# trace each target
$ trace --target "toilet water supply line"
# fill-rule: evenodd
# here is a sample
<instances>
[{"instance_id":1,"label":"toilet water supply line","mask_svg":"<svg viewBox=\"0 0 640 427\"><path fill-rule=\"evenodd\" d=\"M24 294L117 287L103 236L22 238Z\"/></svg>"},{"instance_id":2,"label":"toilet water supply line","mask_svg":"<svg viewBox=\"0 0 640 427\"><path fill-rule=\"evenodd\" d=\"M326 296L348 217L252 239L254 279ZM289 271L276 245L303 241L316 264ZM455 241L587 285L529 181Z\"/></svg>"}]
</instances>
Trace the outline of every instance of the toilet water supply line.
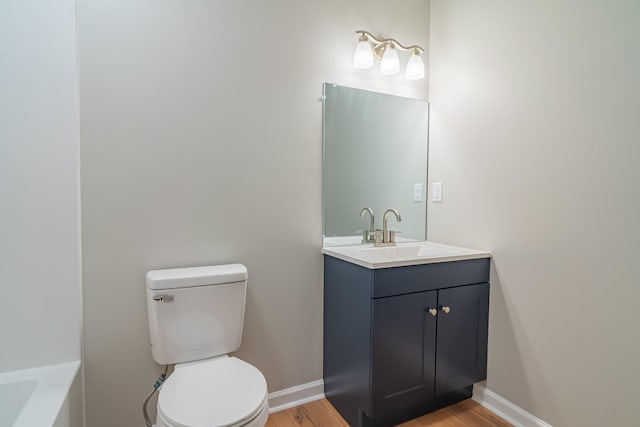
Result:
<instances>
[{"instance_id":1,"label":"toilet water supply line","mask_svg":"<svg viewBox=\"0 0 640 427\"><path fill-rule=\"evenodd\" d=\"M149 393L144 402L142 408L146 426L148 427L152 427L153 425L149 417L147 410L147 405L150 399L161 386L165 380L167 375L168 368L169 366L165 364L164 371L157 380L154 384L154 389Z\"/></svg>"}]
</instances>

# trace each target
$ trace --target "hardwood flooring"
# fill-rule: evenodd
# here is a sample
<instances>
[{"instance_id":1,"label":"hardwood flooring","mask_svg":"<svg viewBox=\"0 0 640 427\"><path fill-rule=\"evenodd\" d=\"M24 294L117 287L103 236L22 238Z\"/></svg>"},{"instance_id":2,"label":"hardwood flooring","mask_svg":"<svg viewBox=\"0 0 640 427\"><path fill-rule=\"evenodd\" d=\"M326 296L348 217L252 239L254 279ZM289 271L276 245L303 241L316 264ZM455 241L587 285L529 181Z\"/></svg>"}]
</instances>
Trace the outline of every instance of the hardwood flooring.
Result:
<instances>
[{"instance_id":1,"label":"hardwood flooring","mask_svg":"<svg viewBox=\"0 0 640 427\"><path fill-rule=\"evenodd\" d=\"M406 427L513 427L512 425L473 401L469 399L404 423L399 426ZM326 399L322 399L270 415L266 427L350 427Z\"/></svg>"},{"instance_id":2,"label":"hardwood flooring","mask_svg":"<svg viewBox=\"0 0 640 427\"><path fill-rule=\"evenodd\" d=\"M297 427L301 426L306 427L350 427L347 423L326 399L321 399L299 406L275 413L270 415L266 427Z\"/></svg>"}]
</instances>

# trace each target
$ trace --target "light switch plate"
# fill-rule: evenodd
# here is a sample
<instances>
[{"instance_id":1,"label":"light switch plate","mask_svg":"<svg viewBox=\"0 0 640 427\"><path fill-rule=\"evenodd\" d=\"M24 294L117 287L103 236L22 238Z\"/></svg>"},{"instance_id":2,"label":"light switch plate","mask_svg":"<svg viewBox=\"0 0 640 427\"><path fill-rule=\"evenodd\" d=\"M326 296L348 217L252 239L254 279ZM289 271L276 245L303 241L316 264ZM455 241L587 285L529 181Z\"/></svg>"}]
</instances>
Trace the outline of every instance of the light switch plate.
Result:
<instances>
[{"instance_id":1,"label":"light switch plate","mask_svg":"<svg viewBox=\"0 0 640 427\"><path fill-rule=\"evenodd\" d=\"M432 199L433 202L442 202L442 183L440 182L434 182L433 184Z\"/></svg>"},{"instance_id":2,"label":"light switch plate","mask_svg":"<svg viewBox=\"0 0 640 427\"><path fill-rule=\"evenodd\" d=\"M422 202L423 200L423 184L421 183L417 183L415 184L414 185L414 192L413 201L416 202Z\"/></svg>"}]
</instances>

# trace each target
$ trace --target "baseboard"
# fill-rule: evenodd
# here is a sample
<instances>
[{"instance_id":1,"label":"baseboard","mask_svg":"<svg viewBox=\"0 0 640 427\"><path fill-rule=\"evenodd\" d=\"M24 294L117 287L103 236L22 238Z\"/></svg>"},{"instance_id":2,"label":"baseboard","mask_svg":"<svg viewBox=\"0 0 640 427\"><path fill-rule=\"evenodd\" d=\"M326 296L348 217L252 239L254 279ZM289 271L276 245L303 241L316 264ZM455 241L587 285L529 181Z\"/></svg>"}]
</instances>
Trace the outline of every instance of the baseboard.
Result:
<instances>
[{"instance_id":1,"label":"baseboard","mask_svg":"<svg viewBox=\"0 0 640 427\"><path fill-rule=\"evenodd\" d=\"M552 427L551 425L533 415L492 391L481 385L477 384L473 388L473 395L472 399L481 405L502 418L518 427ZM324 398L324 384L322 379L271 393L268 394L268 398L270 413L274 413L317 400Z\"/></svg>"},{"instance_id":2,"label":"baseboard","mask_svg":"<svg viewBox=\"0 0 640 427\"><path fill-rule=\"evenodd\" d=\"M303 384L268 394L268 398L270 413L274 413L310 402L324 398L324 385L323 380L319 380Z\"/></svg>"},{"instance_id":3,"label":"baseboard","mask_svg":"<svg viewBox=\"0 0 640 427\"><path fill-rule=\"evenodd\" d=\"M509 401L501 396L481 385L475 384L474 386L472 399L481 405L502 418L518 427L552 427L551 425L540 419Z\"/></svg>"}]
</instances>

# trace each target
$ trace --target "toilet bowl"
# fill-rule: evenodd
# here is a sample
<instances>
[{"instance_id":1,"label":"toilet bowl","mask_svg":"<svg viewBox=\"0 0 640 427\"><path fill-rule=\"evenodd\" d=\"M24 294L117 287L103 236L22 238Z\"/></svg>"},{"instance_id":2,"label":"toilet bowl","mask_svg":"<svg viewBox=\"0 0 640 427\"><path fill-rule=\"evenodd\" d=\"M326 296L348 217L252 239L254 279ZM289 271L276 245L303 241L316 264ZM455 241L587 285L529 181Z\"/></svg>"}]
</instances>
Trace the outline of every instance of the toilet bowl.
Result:
<instances>
[{"instance_id":1,"label":"toilet bowl","mask_svg":"<svg viewBox=\"0 0 640 427\"><path fill-rule=\"evenodd\" d=\"M176 365L175 371L165 382L161 388L157 407L158 411L157 427L261 427L265 425L268 416L267 387L264 377L257 368L237 358L224 355L201 361Z\"/></svg>"}]
</instances>

